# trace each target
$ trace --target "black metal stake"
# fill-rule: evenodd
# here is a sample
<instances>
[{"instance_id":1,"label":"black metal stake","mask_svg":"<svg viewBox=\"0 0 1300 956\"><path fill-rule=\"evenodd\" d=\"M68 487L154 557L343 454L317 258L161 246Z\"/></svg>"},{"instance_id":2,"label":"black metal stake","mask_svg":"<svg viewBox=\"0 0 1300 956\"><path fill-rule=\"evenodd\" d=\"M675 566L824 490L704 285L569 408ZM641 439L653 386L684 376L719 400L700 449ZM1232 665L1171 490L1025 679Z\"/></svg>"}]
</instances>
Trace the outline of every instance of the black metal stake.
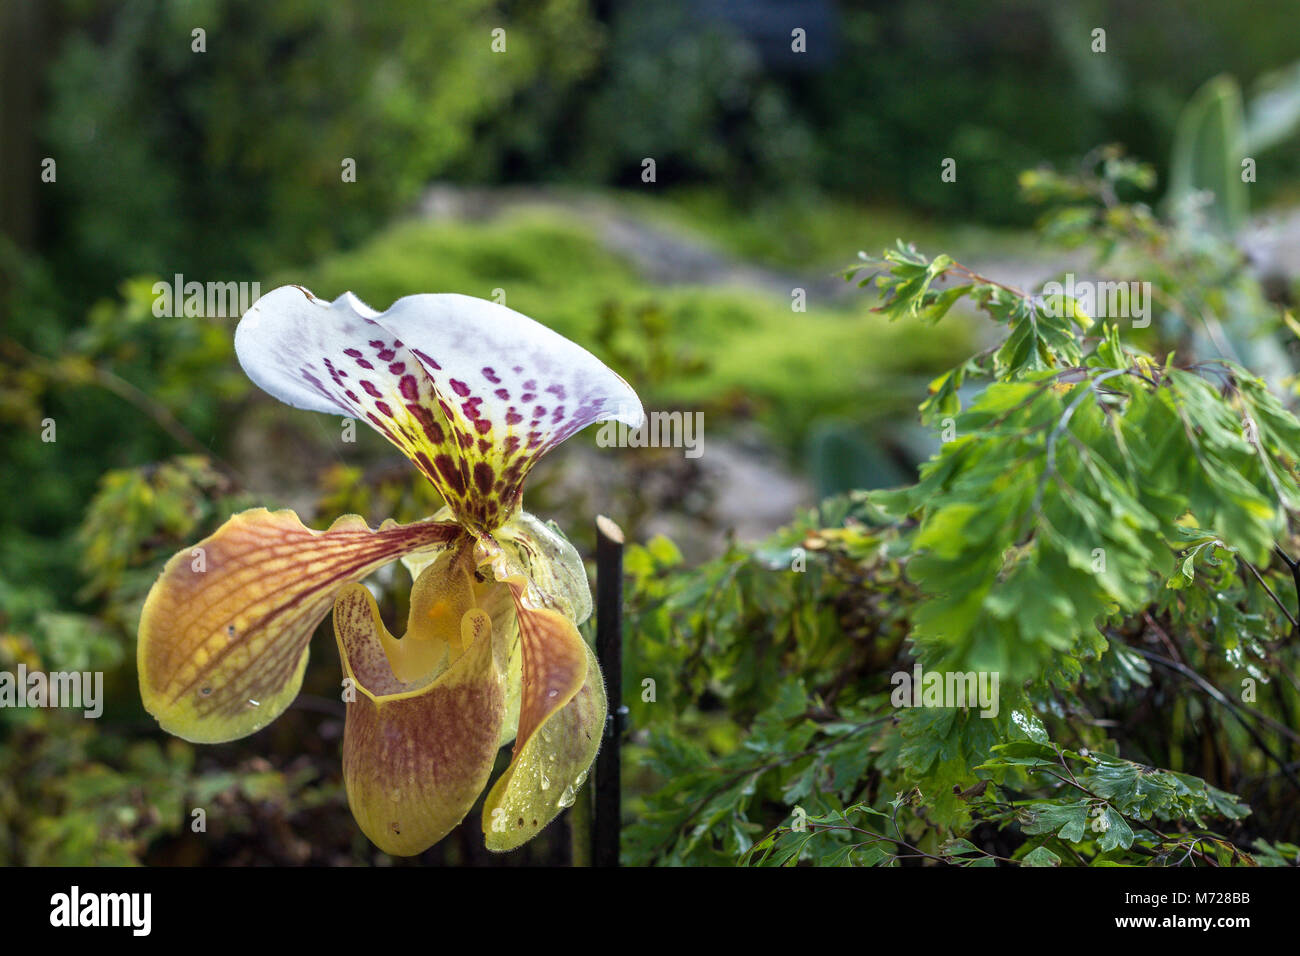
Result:
<instances>
[{"instance_id":1,"label":"black metal stake","mask_svg":"<svg viewBox=\"0 0 1300 956\"><path fill-rule=\"evenodd\" d=\"M606 682L609 711L605 729L605 736L595 766L594 805L592 832L592 864L597 867L617 867L619 863L621 812L621 746L627 711L622 699L622 602L624 534L616 524L605 516L597 516L596 521L597 536L596 559L597 570L596 593L596 651Z\"/></svg>"}]
</instances>

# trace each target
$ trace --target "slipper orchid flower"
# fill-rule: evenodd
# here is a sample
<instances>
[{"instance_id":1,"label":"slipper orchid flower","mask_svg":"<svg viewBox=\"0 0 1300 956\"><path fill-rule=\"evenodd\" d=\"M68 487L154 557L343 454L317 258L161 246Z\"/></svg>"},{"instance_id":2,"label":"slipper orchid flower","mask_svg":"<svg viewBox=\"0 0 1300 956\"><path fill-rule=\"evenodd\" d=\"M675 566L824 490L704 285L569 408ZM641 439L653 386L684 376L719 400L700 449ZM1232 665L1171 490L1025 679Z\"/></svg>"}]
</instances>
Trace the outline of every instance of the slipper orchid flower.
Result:
<instances>
[{"instance_id":1,"label":"slipper orchid flower","mask_svg":"<svg viewBox=\"0 0 1300 956\"><path fill-rule=\"evenodd\" d=\"M344 775L350 807L361 829L384 852L413 856L437 842L465 817L488 782L499 747L514 741L511 763L485 797L483 827L487 847L501 852L522 845L572 802L598 751L607 713L600 667L576 628L591 612L591 595L580 557L564 537L521 509L521 483L539 456L590 423L614 419L639 428L644 414L632 388L585 349L505 306L461 295L413 295L379 314L348 293L328 303L293 285L263 295L243 317L234 335L237 357L254 384L290 406L365 420L401 449L442 494L447 506L434 517L404 525L389 520L373 531L356 515L341 517L325 531L309 530L292 511L248 510L233 516L209 538L171 558L147 597L139 626L138 665L142 702L167 731L190 741L216 744L252 734L283 712L301 689L311 634L330 609L345 679ZM407 630L400 640L389 633L362 578L400 558L414 576Z\"/></svg>"}]
</instances>

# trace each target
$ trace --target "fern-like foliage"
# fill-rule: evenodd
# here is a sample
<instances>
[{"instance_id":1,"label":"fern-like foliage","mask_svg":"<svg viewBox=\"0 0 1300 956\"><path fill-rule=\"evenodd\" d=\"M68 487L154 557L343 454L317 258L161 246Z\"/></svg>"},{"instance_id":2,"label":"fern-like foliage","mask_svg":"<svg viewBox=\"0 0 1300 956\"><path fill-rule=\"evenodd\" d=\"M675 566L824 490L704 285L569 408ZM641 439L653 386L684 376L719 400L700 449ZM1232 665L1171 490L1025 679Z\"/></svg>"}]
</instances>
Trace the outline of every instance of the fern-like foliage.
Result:
<instances>
[{"instance_id":1,"label":"fern-like foliage","mask_svg":"<svg viewBox=\"0 0 1300 956\"><path fill-rule=\"evenodd\" d=\"M666 541L632 552L637 653L625 677L655 690L634 705L642 772L663 782L638 811L624 851L631 862L856 865L1290 865L1296 863L1297 634L1294 518L1300 505L1300 422L1264 380L1224 354L1206 354L1193 314L1215 333L1260 335L1284 327L1236 266L1206 277L1205 262L1232 255L1166 229L1142 205L1120 203L1118 193L1149 181L1146 171L1108 150L1079 177L1027 177L1026 189L1066 201L1044 224L1048 232L1092 241L1099 268L1137 261L1154 277L1155 323L1094 318L1077 296L1032 294L903 244L853 266L846 275L879 292L878 310L923 328L969 306L1006 328L999 342L933 381L919 414L943 439L912 486L831 500L759 548L739 548L688 575ZM898 692L908 676L996 675L996 705Z\"/></svg>"}]
</instances>

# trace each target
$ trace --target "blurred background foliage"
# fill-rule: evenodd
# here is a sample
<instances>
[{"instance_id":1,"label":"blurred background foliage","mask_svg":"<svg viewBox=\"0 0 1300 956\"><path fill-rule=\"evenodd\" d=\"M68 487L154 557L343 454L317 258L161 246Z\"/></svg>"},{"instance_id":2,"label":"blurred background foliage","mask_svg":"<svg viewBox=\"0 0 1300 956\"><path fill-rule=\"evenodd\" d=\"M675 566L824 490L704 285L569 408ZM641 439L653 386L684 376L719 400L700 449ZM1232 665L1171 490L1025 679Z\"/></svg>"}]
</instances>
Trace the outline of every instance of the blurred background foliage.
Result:
<instances>
[{"instance_id":1,"label":"blurred background foliage","mask_svg":"<svg viewBox=\"0 0 1300 956\"><path fill-rule=\"evenodd\" d=\"M1252 315L1229 332L1247 352L1292 289L1288 273L1242 279L1184 228L1180 248L1132 239L1119 223L1065 216L1029 232L1040 211L1017 198L1017 176L1046 162L1065 169L1099 143L1117 141L1154 165L1152 207L1181 206L1209 187L1238 209L1215 149L1252 135L1267 163L1240 217L1297 200L1294 5L1283 0L1186 4L1173 0L741 2L291 0L270 5L251 0L10 0L0 12L0 315L0 668L103 669L109 705L94 723L68 712L0 710L0 862L383 863L347 817L337 766L342 723L332 636L318 633L303 700L255 739L198 750L160 733L135 696L134 635L140 602L164 559L249 505L292 506L319 527L343 511L409 520L437 509L436 495L374 435L343 444L336 419L284 410L253 391L232 357L233 314L157 316L154 281L298 282L327 297L351 289L378 308L411 291L505 292L507 303L590 347L633 382L651 407L705 412L705 456L695 461L672 449L596 450L590 434L541 465L530 484L529 509L556 519L587 551L591 516L604 509L651 549L630 557L632 581L654 599L651 566L735 560L822 496L906 481L937 443L913 413L928 381L972 352L988 334L966 320L923 329L878 317L831 272L899 236L1044 279L1086 243L1125 248L1119 267L1198 283L1197 305L1213 315ZM735 751L759 711L852 676L843 616L893 634L895 610L877 603L839 610L810 574L798 613L826 624L798 657L740 656L697 687L690 654L647 626L646 660L684 675L681 718L655 717L664 745ZM427 854L427 862L528 863L566 858L564 823L512 858L489 860L474 837L472 824ZM713 593L734 603L725 563L682 578L682 607ZM406 613L400 574L380 577L390 621ZM727 647L754 627L751 615L733 610ZM658 785L651 773L637 772L629 806ZM640 830L634 859L664 862ZM807 53L791 53L791 25L807 29ZM958 158L958 182L941 182L940 160ZM1106 28L1106 54L1090 51L1092 29ZM1275 344L1250 358L1289 365ZM56 181L40 180L43 158L57 161ZM206 833L193 832L193 809L206 807ZM495 28L505 28L506 53L491 49ZM792 311L792 289L806 293L806 311ZM687 654L669 668L657 654Z\"/></svg>"}]
</instances>

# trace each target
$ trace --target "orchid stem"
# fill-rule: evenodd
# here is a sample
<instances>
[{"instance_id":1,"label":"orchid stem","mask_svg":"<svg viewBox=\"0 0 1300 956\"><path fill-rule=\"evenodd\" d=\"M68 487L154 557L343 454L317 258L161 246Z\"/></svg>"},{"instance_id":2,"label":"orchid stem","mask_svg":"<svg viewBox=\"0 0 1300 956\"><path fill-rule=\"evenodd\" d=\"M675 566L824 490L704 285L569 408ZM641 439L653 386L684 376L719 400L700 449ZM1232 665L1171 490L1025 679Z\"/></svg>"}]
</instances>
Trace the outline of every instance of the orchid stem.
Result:
<instances>
[{"instance_id":1,"label":"orchid stem","mask_svg":"<svg viewBox=\"0 0 1300 956\"><path fill-rule=\"evenodd\" d=\"M608 711L604 740L598 755L595 770L592 836L592 864L597 867L617 867L619 863L621 812L621 745L626 719L622 696L622 601L624 533L614 522L602 515L596 518L597 537L596 560L597 569L596 594L596 652L607 685Z\"/></svg>"},{"instance_id":2,"label":"orchid stem","mask_svg":"<svg viewBox=\"0 0 1300 956\"><path fill-rule=\"evenodd\" d=\"M568 816L571 862L574 867L592 867L592 843L594 827L594 814L592 794L593 787L579 789L575 801L569 812Z\"/></svg>"}]
</instances>

